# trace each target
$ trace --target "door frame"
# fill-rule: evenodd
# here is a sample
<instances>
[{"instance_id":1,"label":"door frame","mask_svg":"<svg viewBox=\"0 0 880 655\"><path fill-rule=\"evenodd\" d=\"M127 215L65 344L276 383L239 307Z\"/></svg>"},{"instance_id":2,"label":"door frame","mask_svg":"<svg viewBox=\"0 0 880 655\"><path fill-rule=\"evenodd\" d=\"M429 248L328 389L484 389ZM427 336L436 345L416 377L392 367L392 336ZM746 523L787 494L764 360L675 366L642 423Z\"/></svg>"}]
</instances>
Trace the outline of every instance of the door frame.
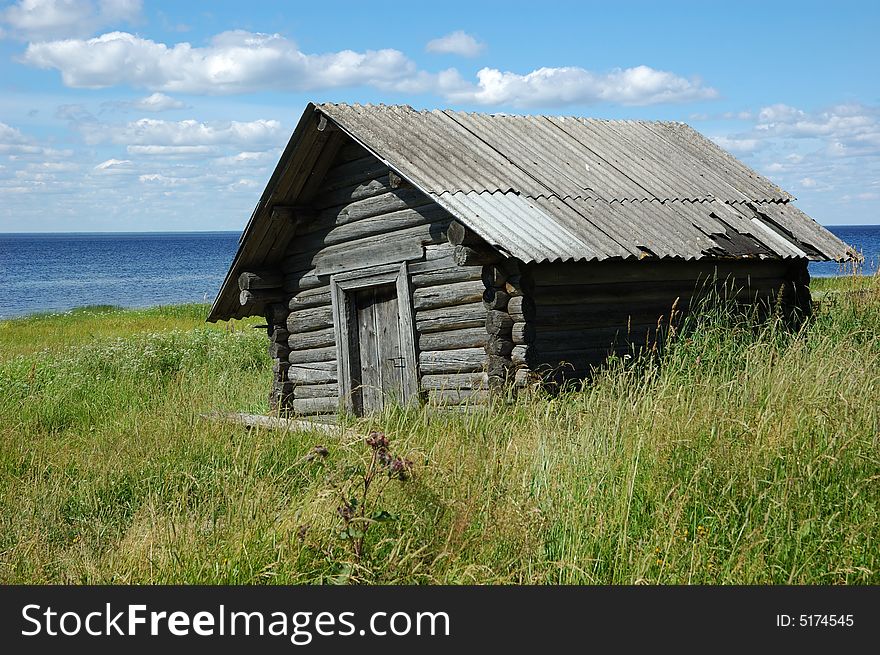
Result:
<instances>
[{"instance_id":1,"label":"door frame","mask_svg":"<svg viewBox=\"0 0 880 655\"><path fill-rule=\"evenodd\" d=\"M406 364L403 379L403 403L408 404L418 398L419 383L418 362L415 345L412 304L407 263L399 263L334 274L330 276L330 288L337 359L337 374L339 399L345 409L351 412L354 408L352 394L353 340L358 339L357 331L352 330L352 292L370 287L391 284L395 284L398 306L398 325L402 354Z\"/></svg>"}]
</instances>

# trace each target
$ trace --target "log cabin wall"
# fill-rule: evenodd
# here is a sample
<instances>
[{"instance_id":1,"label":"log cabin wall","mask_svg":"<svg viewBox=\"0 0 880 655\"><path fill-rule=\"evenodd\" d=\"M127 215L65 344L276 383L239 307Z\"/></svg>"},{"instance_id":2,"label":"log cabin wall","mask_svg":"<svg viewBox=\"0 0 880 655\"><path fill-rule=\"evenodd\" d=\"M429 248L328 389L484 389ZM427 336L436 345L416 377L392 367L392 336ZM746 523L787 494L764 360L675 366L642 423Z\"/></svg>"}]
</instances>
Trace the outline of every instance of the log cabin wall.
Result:
<instances>
[{"instance_id":1,"label":"log cabin wall","mask_svg":"<svg viewBox=\"0 0 880 655\"><path fill-rule=\"evenodd\" d=\"M591 366L602 363L611 353L625 354L656 343L659 329L667 329L674 309L678 322L706 289L728 289L726 297L735 289L734 300L739 303L757 303L764 308L775 307L796 320L809 312L809 279L805 260L753 261L719 262L606 262L529 265L521 276L523 291L509 300L508 311L513 321L511 339L513 343L512 357L517 383L522 384L539 379L558 381L585 377ZM706 281L714 279L718 281L714 286Z\"/></svg>"},{"instance_id":2,"label":"log cabin wall","mask_svg":"<svg viewBox=\"0 0 880 655\"><path fill-rule=\"evenodd\" d=\"M299 225L282 261L286 348L275 348L275 403L301 414L333 414L339 408L339 386L330 284L331 274L408 261L421 393L430 402L458 404L481 394L485 386L486 311L482 303L481 267L461 267L453 260L454 248L447 240L446 231L452 217L440 206L396 176L388 167L352 141L341 147L309 207L315 217Z\"/></svg>"}]
</instances>

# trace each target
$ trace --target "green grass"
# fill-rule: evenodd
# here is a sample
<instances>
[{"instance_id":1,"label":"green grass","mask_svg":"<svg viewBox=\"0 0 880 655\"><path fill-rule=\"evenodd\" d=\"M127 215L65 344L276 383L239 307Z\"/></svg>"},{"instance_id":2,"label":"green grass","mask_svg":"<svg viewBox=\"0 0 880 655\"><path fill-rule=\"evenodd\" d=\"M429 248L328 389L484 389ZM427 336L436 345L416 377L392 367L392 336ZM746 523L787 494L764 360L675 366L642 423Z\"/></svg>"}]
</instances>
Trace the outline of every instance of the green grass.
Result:
<instances>
[{"instance_id":1,"label":"green grass","mask_svg":"<svg viewBox=\"0 0 880 655\"><path fill-rule=\"evenodd\" d=\"M366 448L360 438L333 439L314 433L253 430L202 421L199 414L216 410L263 411L271 377L263 332L239 323L234 328L203 325L204 305L134 311L96 309L0 322L0 582L147 583L511 583L878 584L880 572L880 279L823 280L815 286L825 292L818 314L794 335L772 321L757 329L749 321L710 311L676 337L659 360L614 361L585 387L551 396L535 391L510 404L464 413L400 409L348 424L357 435L381 428L391 437L392 450L414 461L414 479L389 485L375 505L396 518L370 527L362 559L340 538L337 488L363 470ZM306 456L317 443L328 446L329 456L310 461Z\"/></svg>"}]
</instances>

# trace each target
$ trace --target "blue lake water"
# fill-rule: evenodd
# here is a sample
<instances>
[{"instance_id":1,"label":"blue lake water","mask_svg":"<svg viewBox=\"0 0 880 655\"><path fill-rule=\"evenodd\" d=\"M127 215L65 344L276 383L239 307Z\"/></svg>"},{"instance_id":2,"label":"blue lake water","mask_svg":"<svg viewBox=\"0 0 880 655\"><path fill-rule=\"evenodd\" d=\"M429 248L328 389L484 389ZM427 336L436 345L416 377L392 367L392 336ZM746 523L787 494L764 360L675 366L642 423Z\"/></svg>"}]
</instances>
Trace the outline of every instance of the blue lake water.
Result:
<instances>
[{"instance_id":1,"label":"blue lake water","mask_svg":"<svg viewBox=\"0 0 880 655\"><path fill-rule=\"evenodd\" d=\"M196 233L0 234L0 276L5 292L0 295L0 319L38 312L61 311L87 305L116 305L126 307L140 307L188 302L211 302L216 295L237 248L239 236L238 232L200 232ZM877 271L880 260L880 226L832 226L829 230L865 254L864 274ZM815 276L839 275L841 271L837 263L810 264L811 274Z\"/></svg>"}]
</instances>

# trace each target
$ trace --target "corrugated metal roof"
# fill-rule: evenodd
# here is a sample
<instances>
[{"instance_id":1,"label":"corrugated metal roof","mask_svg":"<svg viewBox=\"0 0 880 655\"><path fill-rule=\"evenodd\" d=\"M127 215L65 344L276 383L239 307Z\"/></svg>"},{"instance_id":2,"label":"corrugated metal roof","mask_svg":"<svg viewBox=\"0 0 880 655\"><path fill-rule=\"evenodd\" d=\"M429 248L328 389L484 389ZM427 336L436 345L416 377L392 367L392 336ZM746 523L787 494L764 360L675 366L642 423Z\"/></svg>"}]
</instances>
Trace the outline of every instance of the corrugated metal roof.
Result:
<instances>
[{"instance_id":1,"label":"corrugated metal roof","mask_svg":"<svg viewBox=\"0 0 880 655\"><path fill-rule=\"evenodd\" d=\"M705 257L806 257L817 260L845 260L855 255L849 247L790 204L793 197L743 164L685 124L669 122L596 120L572 117L493 115L442 110L418 111L406 106L323 104L317 108L385 162L499 249L524 261L594 260L649 256L694 259Z\"/></svg>"},{"instance_id":2,"label":"corrugated metal roof","mask_svg":"<svg viewBox=\"0 0 880 655\"><path fill-rule=\"evenodd\" d=\"M793 198L688 126L677 122L615 121L565 117L494 115L444 111L416 111L408 106L308 104L242 236L241 243L208 320L245 316L254 309L238 303L237 277L241 271L276 265L294 231L269 218L275 204L297 205L306 180L314 174L327 142L327 132L316 132L317 111L342 129L341 139L351 137L501 251L526 262L596 260L652 257L681 259L762 257L846 261L860 256L790 203Z\"/></svg>"}]
</instances>

